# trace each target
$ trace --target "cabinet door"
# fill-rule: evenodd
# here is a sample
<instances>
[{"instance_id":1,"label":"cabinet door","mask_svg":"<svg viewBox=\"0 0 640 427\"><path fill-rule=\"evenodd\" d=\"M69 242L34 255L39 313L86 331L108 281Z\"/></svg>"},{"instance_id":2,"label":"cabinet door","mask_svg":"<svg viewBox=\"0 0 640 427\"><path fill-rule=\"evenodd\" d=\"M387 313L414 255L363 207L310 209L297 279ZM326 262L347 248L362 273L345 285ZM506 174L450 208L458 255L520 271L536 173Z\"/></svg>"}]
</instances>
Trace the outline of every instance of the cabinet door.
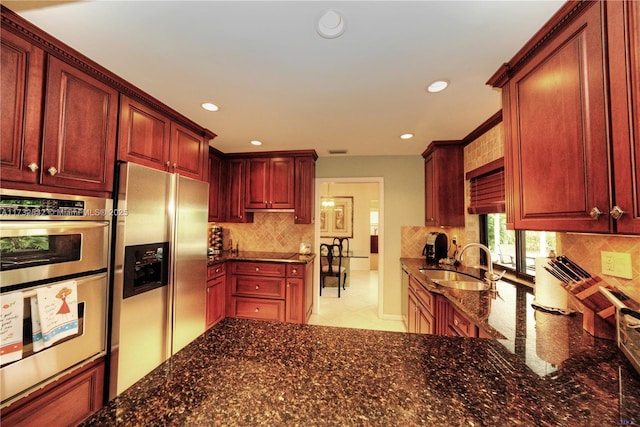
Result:
<instances>
[{"instance_id":1,"label":"cabinet door","mask_svg":"<svg viewBox=\"0 0 640 427\"><path fill-rule=\"evenodd\" d=\"M248 209L263 209L268 208L269 188L269 159L265 158L258 158L254 159L245 159L245 207Z\"/></svg>"},{"instance_id":2,"label":"cabinet door","mask_svg":"<svg viewBox=\"0 0 640 427\"><path fill-rule=\"evenodd\" d=\"M210 152L208 157L209 163L208 167L209 173L209 195L208 218L208 222L223 222L225 219L224 206L225 184L224 163L223 159L213 153Z\"/></svg>"},{"instance_id":3,"label":"cabinet door","mask_svg":"<svg viewBox=\"0 0 640 427\"><path fill-rule=\"evenodd\" d=\"M640 234L640 2L607 2L608 35L611 105L612 139L614 162L615 204L625 212L616 222L616 230L620 233Z\"/></svg>"},{"instance_id":4,"label":"cabinet door","mask_svg":"<svg viewBox=\"0 0 640 427\"><path fill-rule=\"evenodd\" d=\"M130 98L121 94L120 105L118 147L118 160L128 161L161 170L168 170L166 163L169 159L170 147L170 119L149 107Z\"/></svg>"},{"instance_id":5,"label":"cabinet door","mask_svg":"<svg viewBox=\"0 0 640 427\"><path fill-rule=\"evenodd\" d=\"M221 321L225 316L225 285L226 279L224 275L208 282L207 291L207 310L206 308L207 329Z\"/></svg>"},{"instance_id":6,"label":"cabinet door","mask_svg":"<svg viewBox=\"0 0 640 427\"><path fill-rule=\"evenodd\" d=\"M207 164L208 154L208 146L205 142L204 137L177 123L171 122L170 164L170 171L184 176L203 181L209 177L205 177L205 169Z\"/></svg>"},{"instance_id":7,"label":"cabinet door","mask_svg":"<svg viewBox=\"0 0 640 427\"><path fill-rule=\"evenodd\" d=\"M38 183L40 160L42 108L44 73L44 52L14 34L2 29L0 43L2 71L0 74L2 91L1 102L0 168L0 180Z\"/></svg>"},{"instance_id":8,"label":"cabinet door","mask_svg":"<svg viewBox=\"0 0 640 427\"><path fill-rule=\"evenodd\" d=\"M430 156L425 159L425 226L436 226L436 213L437 197L438 191L435 180L435 164L433 156Z\"/></svg>"},{"instance_id":9,"label":"cabinet door","mask_svg":"<svg viewBox=\"0 0 640 427\"><path fill-rule=\"evenodd\" d=\"M118 104L118 92L112 88L54 57L49 57L49 64L46 94L43 142L41 184L77 189L111 192L113 185L113 173L115 157Z\"/></svg>"},{"instance_id":10,"label":"cabinet door","mask_svg":"<svg viewBox=\"0 0 640 427\"><path fill-rule=\"evenodd\" d=\"M515 74L509 83L510 131L513 172L508 174L514 181L515 229L599 232L610 231L609 215L604 214L599 220L592 219L589 212L609 212L609 174L610 167L606 129L605 89L601 22L601 2L595 2L585 12L536 53L536 57Z\"/></svg>"},{"instance_id":11,"label":"cabinet door","mask_svg":"<svg viewBox=\"0 0 640 427\"><path fill-rule=\"evenodd\" d=\"M408 295L408 333L417 333L418 304L416 298L411 290L409 290Z\"/></svg>"},{"instance_id":12,"label":"cabinet door","mask_svg":"<svg viewBox=\"0 0 640 427\"><path fill-rule=\"evenodd\" d=\"M269 174L269 189L268 208L273 209L294 209L294 158L287 157L275 158L270 159Z\"/></svg>"},{"instance_id":13,"label":"cabinet door","mask_svg":"<svg viewBox=\"0 0 640 427\"><path fill-rule=\"evenodd\" d=\"M417 333L424 334L432 334L435 332L434 317L423 307L418 306L416 325Z\"/></svg>"},{"instance_id":14,"label":"cabinet door","mask_svg":"<svg viewBox=\"0 0 640 427\"><path fill-rule=\"evenodd\" d=\"M238 223L253 222L253 213L245 213L245 205L244 201L245 193L244 191L245 185L244 166L245 164L243 159L231 159L227 161L228 178L227 196L226 221Z\"/></svg>"},{"instance_id":15,"label":"cabinet door","mask_svg":"<svg viewBox=\"0 0 640 427\"><path fill-rule=\"evenodd\" d=\"M305 288L303 279L295 278L288 278L286 281L285 312L285 321L295 323L305 323L305 306L304 308L305 300Z\"/></svg>"},{"instance_id":16,"label":"cabinet door","mask_svg":"<svg viewBox=\"0 0 640 427\"><path fill-rule=\"evenodd\" d=\"M294 199L295 210L294 221L297 224L314 224L315 192L314 182L315 176L315 160L311 157L298 157L295 161Z\"/></svg>"}]
</instances>

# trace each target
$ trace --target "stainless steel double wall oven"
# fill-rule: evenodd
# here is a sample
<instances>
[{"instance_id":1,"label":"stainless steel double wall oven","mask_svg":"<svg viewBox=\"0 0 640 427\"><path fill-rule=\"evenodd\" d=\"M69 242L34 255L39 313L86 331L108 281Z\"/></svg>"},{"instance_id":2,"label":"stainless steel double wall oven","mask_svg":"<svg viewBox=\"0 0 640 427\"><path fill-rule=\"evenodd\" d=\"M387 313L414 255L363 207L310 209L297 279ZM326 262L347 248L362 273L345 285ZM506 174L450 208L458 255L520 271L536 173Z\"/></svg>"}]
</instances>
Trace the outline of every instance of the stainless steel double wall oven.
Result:
<instances>
[{"instance_id":1,"label":"stainless steel double wall oven","mask_svg":"<svg viewBox=\"0 0 640 427\"><path fill-rule=\"evenodd\" d=\"M111 230L112 200L106 199L0 189L0 291L2 315L2 351L0 355L0 406L5 406L36 389L82 365L106 354L108 283L107 271ZM41 317L42 309L34 310L34 299L41 298L46 289L56 289L67 282L76 293L71 314L74 326L61 340L59 336L43 347L34 329L45 321Z\"/></svg>"}]
</instances>

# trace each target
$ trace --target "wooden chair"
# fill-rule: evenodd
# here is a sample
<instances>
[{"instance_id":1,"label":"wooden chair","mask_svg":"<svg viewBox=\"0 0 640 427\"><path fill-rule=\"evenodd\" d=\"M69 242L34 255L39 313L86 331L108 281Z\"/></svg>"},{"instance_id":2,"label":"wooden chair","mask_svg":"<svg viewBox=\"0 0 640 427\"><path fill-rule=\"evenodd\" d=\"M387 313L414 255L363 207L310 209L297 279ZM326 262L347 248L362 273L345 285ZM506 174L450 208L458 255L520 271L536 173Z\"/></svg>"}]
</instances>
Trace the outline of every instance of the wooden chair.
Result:
<instances>
[{"instance_id":1,"label":"wooden chair","mask_svg":"<svg viewBox=\"0 0 640 427\"><path fill-rule=\"evenodd\" d=\"M320 295L322 295L322 290L325 286L325 281L326 277L336 277L338 280L337 286L338 290L338 298L341 294L341 286L346 291L345 284L347 276L346 268L342 266L343 256L342 246L335 244L320 244L320 258L321 262L320 269Z\"/></svg>"},{"instance_id":2,"label":"wooden chair","mask_svg":"<svg viewBox=\"0 0 640 427\"><path fill-rule=\"evenodd\" d=\"M346 256L349 254L349 239L345 237L341 238L337 237L334 237L333 242L334 245L340 245L343 255Z\"/></svg>"}]
</instances>

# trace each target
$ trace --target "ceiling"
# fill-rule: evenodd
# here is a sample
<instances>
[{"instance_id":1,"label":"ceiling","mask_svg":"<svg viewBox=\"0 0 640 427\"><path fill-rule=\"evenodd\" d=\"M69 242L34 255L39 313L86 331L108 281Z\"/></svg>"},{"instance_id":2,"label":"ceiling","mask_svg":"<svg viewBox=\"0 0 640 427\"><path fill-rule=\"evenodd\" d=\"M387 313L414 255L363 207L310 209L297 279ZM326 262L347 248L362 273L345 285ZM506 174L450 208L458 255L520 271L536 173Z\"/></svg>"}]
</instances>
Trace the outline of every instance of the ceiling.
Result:
<instances>
[{"instance_id":1,"label":"ceiling","mask_svg":"<svg viewBox=\"0 0 640 427\"><path fill-rule=\"evenodd\" d=\"M1 2L28 20L187 117L219 135L210 144L225 153L256 151L315 149L319 156L329 156L329 150L347 150L347 155L413 155L422 153L431 140L461 139L500 109L500 93L485 84L502 63L507 62L559 8L563 1L283 1L102 1L78 2L5 0ZM331 8L342 13L346 31L340 37L329 39L318 36L315 23L323 11ZM427 93L425 88L432 80L448 79L451 86L441 93ZM216 113L203 110L200 105L208 100L221 108ZM400 140L400 134L415 133L412 139ZM248 143L256 139L264 143L258 148Z\"/></svg>"}]
</instances>

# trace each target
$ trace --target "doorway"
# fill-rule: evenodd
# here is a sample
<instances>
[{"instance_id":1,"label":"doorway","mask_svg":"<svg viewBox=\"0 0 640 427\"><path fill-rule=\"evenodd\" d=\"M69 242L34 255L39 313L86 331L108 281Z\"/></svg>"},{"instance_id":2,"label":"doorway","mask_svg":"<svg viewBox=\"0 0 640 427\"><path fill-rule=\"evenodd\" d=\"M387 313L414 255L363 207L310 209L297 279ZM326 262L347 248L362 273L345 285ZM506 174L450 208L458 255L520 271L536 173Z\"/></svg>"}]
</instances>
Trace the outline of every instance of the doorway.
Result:
<instances>
[{"instance_id":1,"label":"doorway","mask_svg":"<svg viewBox=\"0 0 640 427\"><path fill-rule=\"evenodd\" d=\"M314 247L319 248L320 244L332 240L333 231L323 229L321 233L321 214L327 214L322 209L322 201L333 198L337 199L352 198L353 214L353 224L350 230L350 250L355 254L367 254L366 258L355 258L350 260L350 267L356 272L354 277L366 275L370 277L373 285L372 292L377 292L377 317L381 318L383 304L382 300L384 257L384 178L380 177L362 178L339 178L317 178L315 186L316 201L315 224L315 238ZM315 294L313 312L318 313L322 312L321 302L319 296L320 285L319 278L320 262L315 262L314 289ZM375 229L377 244L377 252L373 270L372 271L371 239ZM372 208L376 212L377 224L372 225L371 214ZM346 292L341 295L348 293L348 287Z\"/></svg>"}]
</instances>

